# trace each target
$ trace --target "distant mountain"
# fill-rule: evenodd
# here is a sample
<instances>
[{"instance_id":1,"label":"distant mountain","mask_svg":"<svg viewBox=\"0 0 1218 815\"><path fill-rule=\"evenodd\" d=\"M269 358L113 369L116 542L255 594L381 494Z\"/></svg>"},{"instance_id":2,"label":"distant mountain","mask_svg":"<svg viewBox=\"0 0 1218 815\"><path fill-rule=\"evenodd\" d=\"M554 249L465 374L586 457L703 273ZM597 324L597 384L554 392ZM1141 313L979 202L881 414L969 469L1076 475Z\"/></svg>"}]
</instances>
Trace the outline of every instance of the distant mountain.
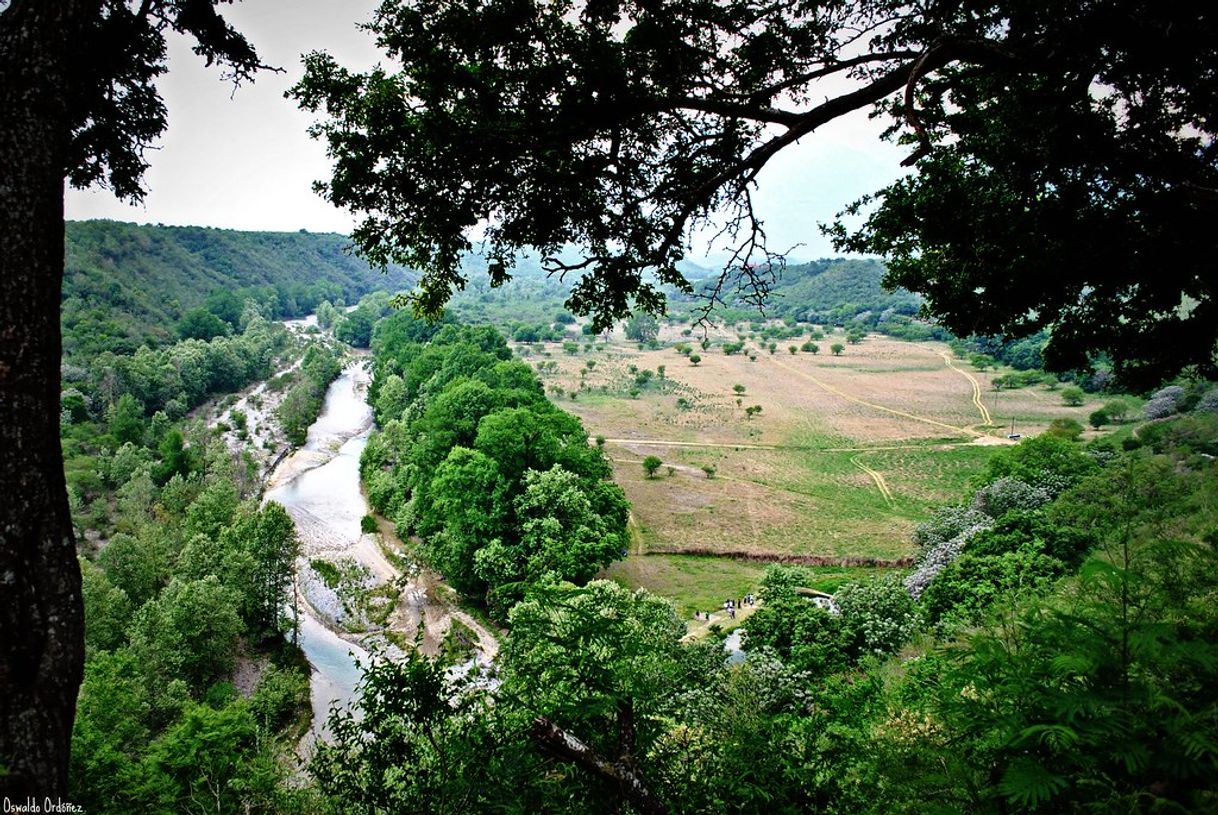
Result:
<instances>
[{"instance_id":1,"label":"distant mountain","mask_svg":"<svg viewBox=\"0 0 1218 815\"><path fill-rule=\"evenodd\" d=\"M323 299L340 299L349 303L378 288L395 291L411 288L416 276L397 268L384 276L347 251L348 239L338 234L253 232L197 227L156 226L97 220L66 223L65 262L62 314L66 356L92 356L104 350L126 353L143 344L157 345L176 339L176 325L186 311L203 305L213 293L230 293L242 301L249 296L274 317L297 317L309 312Z\"/></svg>"}]
</instances>

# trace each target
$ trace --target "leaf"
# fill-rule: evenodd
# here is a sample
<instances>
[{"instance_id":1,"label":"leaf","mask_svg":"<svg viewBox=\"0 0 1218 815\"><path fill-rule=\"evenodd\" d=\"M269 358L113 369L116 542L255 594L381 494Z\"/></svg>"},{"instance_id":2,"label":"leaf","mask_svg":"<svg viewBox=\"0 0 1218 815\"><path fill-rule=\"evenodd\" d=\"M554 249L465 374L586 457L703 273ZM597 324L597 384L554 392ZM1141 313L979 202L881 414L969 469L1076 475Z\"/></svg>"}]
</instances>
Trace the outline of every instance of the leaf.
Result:
<instances>
[{"instance_id":1,"label":"leaf","mask_svg":"<svg viewBox=\"0 0 1218 815\"><path fill-rule=\"evenodd\" d=\"M1051 798L1067 786L1067 782L1064 777L1050 772L1037 762L1029 758L1018 758L1006 770L998 786L999 791L1012 803L1028 807L1035 807Z\"/></svg>"},{"instance_id":2,"label":"leaf","mask_svg":"<svg viewBox=\"0 0 1218 815\"><path fill-rule=\"evenodd\" d=\"M1014 741L1014 746L1021 746L1034 741L1041 745L1046 745L1058 750L1072 747L1078 743L1079 737L1075 730L1063 725L1047 724L1045 725L1035 725L1024 729Z\"/></svg>"}]
</instances>

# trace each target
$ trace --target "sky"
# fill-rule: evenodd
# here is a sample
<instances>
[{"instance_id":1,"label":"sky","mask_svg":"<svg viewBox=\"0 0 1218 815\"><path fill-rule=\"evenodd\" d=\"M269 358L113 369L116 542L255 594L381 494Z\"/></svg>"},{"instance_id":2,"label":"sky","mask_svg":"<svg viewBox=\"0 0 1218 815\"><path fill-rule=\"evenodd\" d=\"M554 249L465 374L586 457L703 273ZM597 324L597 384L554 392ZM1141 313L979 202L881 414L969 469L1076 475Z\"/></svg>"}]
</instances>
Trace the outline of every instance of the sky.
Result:
<instances>
[{"instance_id":1,"label":"sky","mask_svg":"<svg viewBox=\"0 0 1218 815\"><path fill-rule=\"evenodd\" d=\"M168 108L168 129L145 158L151 163L145 177L146 199L135 206L117 200L106 189L66 190L66 214L70 220L102 218L143 223L210 226L247 230L335 232L348 234L357 219L351 213L335 208L311 190L313 181L328 178L330 167L323 145L307 137L306 129L314 117L282 96L302 75L301 54L324 49L349 69L368 69L380 58L371 36L357 29L357 24L369 20L379 0L248 0L221 9L227 18L254 43L264 63L284 68L284 74L261 73L253 84L234 89L215 68L207 69L182 38L170 38L168 71L158 85ZM792 258L811 259L835 254L816 226L830 219L847 204L899 177L905 151L879 140L880 125L861 112L832 123L779 154L762 170L754 199L758 213L765 222L771 250L792 250ZM692 261L717 258L722 247L708 247L704 239L696 239Z\"/></svg>"}]
</instances>

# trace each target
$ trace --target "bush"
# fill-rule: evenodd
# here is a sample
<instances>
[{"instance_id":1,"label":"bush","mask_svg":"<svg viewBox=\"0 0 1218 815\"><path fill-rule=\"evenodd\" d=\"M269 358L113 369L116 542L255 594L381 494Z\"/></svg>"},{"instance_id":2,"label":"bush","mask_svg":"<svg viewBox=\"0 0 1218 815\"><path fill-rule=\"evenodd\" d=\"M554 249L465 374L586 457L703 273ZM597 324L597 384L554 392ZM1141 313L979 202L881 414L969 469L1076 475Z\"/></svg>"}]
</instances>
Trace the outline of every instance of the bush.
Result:
<instances>
[{"instance_id":1,"label":"bush","mask_svg":"<svg viewBox=\"0 0 1218 815\"><path fill-rule=\"evenodd\" d=\"M659 457L654 455L650 455L643 460L642 465L647 478L653 477L663 463Z\"/></svg>"},{"instance_id":2,"label":"bush","mask_svg":"<svg viewBox=\"0 0 1218 815\"><path fill-rule=\"evenodd\" d=\"M1090 414L1088 420L1090 425L1097 430L1105 425L1110 423L1111 419L1106 411L1102 409L1098 409Z\"/></svg>"},{"instance_id":3,"label":"bush","mask_svg":"<svg viewBox=\"0 0 1218 815\"><path fill-rule=\"evenodd\" d=\"M363 516L360 523L361 533L370 534L377 532L378 526L377 522L374 516L369 514Z\"/></svg>"},{"instance_id":4,"label":"bush","mask_svg":"<svg viewBox=\"0 0 1218 815\"><path fill-rule=\"evenodd\" d=\"M857 653L881 655L896 652L917 630L917 614L913 601L897 576L862 583L849 584L841 588L833 598L841 614L844 627Z\"/></svg>"},{"instance_id":5,"label":"bush","mask_svg":"<svg viewBox=\"0 0 1218 815\"><path fill-rule=\"evenodd\" d=\"M1143 409L1145 418L1150 420L1164 418L1178 412L1180 404L1186 394L1184 387L1172 385L1164 388L1154 393Z\"/></svg>"},{"instance_id":6,"label":"bush","mask_svg":"<svg viewBox=\"0 0 1218 815\"><path fill-rule=\"evenodd\" d=\"M1056 436L1071 441L1077 440L1084 430L1083 425L1075 419L1067 418L1059 418L1052 421L1046 431L1046 435Z\"/></svg>"},{"instance_id":7,"label":"bush","mask_svg":"<svg viewBox=\"0 0 1218 815\"><path fill-rule=\"evenodd\" d=\"M1085 398L1085 394L1083 390L1075 385L1062 389L1061 396L1063 404L1070 406L1077 406L1082 405Z\"/></svg>"},{"instance_id":8,"label":"bush","mask_svg":"<svg viewBox=\"0 0 1218 815\"><path fill-rule=\"evenodd\" d=\"M1047 491L1015 478L1003 477L980 489L975 493L972 508L984 513L992 518L999 518L1014 510L1031 510L1039 508L1051 500Z\"/></svg>"}]
</instances>

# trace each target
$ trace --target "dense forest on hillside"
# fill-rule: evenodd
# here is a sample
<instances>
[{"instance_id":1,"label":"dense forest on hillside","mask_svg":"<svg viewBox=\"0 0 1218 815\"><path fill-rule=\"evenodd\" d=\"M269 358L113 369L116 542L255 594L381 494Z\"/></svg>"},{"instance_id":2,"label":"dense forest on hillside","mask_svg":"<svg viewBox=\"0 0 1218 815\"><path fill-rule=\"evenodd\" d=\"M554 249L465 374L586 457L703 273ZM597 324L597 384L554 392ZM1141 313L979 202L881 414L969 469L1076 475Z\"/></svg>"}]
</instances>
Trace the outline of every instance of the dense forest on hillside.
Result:
<instances>
[{"instance_id":1,"label":"dense forest on hillside","mask_svg":"<svg viewBox=\"0 0 1218 815\"><path fill-rule=\"evenodd\" d=\"M205 306L236 328L246 301L253 300L266 319L296 318L311 313L323 301L352 303L376 288L394 291L411 288L415 277L394 266L384 276L348 251L349 239L337 234L250 232L200 227L151 226L109 221L67 222L62 312L65 357L86 358L106 350L128 354L143 344L158 346L179 338L183 318L194 309Z\"/></svg>"}]
</instances>

